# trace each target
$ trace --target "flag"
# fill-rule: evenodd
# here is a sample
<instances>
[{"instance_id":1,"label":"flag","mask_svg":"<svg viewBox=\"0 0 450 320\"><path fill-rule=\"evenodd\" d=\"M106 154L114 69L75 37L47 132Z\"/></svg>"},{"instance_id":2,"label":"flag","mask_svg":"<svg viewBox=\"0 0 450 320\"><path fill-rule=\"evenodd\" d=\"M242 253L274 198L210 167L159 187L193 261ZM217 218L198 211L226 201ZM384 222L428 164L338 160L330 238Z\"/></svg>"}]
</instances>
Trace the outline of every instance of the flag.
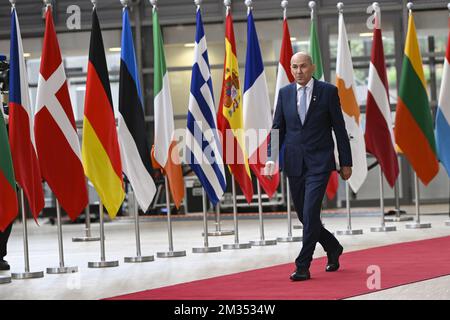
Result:
<instances>
[{"instance_id":1,"label":"flag","mask_svg":"<svg viewBox=\"0 0 450 320\"><path fill-rule=\"evenodd\" d=\"M426 185L436 176L439 170L439 166L437 158L435 139L433 129L432 117L426 89L427 88L422 65L422 60L418 44L413 15L410 12L409 16L408 29L405 46L396 113L394 134L396 142L401 150L412 166L419 179Z\"/></svg>"},{"instance_id":2,"label":"flag","mask_svg":"<svg viewBox=\"0 0 450 320\"><path fill-rule=\"evenodd\" d=\"M378 161L386 179L392 188L399 174L399 169L397 157L395 150L395 142L393 137L391 112L389 98L388 82L387 80L381 29L379 13L375 10L375 26L373 36L373 40L371 57L371 61L369 69L367 101L366 106L366 117L365 134L366 148L369 153L373 154Z\"/></svg>"},{"instance_id":3,"label":"flag","mask_svg":"<svg viewBox=\"0 0 450 320\"><path fill-rule=\"evenodd\" d=\"M290 34L287 19L288 18L284 17L283 22L283 31L282 42L280 51L280 55L278 67L276 86L275 90L274 109L273 113L275 114L276 107L278 99L279 90L283 87L293 82L294 78L290 70L290 61L293 55L293 51L290 38Z\"/></svg>"},{"instance_id":4,"label":"flag","mask_svg":"<svg viewBox=\"0 0 450 320\"><path fill-rule=\"evenodd\" d=\"M319 42L316 24L315 17L312 13L311 17L310 34L310 54L315 65L315 70L313 74L313 78L323 81L324 79L322 61ZM326 190L326 194L329 199L333 199L336 195L339 185L338 180L338 176L336 171L332 171L328 182ZM334 136L333 132L333 139L335 139Z\"/></svg>"},{"instance_id":5,"label":"flag","mask_svg":"<svg viewBox=\"0 0 450 320\"><path fill-rule=\"evenodd\" d=\"M16 185L10 148L3 112L2 100L0 97L0 151L1 149L0 158L0 231L4 232L7 227L13 222L17 215L18 211L18 204L16 190Z\"/></svg>"},{"instance_id":6,"label":"flag","mask_svg":"<svg viewBox=\"0 0 450 320\"><path fill-rule=\"evenodd\" d=\"M196 18L196 29L194 53L194 61L192 69L191 83L187 121L186 140L187 147L186 150L187 162L198 177L211 202L215 205L219 202L226 188L226 180L224 166L221 151L221 144L217 134L216 125L214 101L212 83L206 41L200 9L197 9Z\"/></svg>"},{"instance_id":7,"label":"flag","mask_svg":"<svg viewBox=\"0 0 450 320\"><path fill-rule=\"evenodd\" d=\"M437 147L438 154L440 162L442 163L446 170L448 175L450 176L450 68L449 64L450 62L450 32L449 30L447 47L441 84L439 100L436 118L436 126L435 130ZM449 19L449 28L450 26L450 17Z\"/></svg>"},{"instance_id":8,"label":"flag","mask_svg":"<svg viewBox=\"0 0 450 320\"><path fill-rule=\"evenodd\" d=\"M270 179L264 174L264 169L267 158L267 151L272 121L271 110L264 67L255 26L252 11L250 8L247 19L247 48L245 70L245 78L243 100L244 127L247 132L253 131L257 135L249 134L248 137L257 137L256 141L250 141L248 146L249 162L250 167L260 183L267 195L271 198L276 191L279 183L279 173L278 169Z\"/></svg>"},{"instance_id":9,"label":"flag","mask_svg":"<svg viewBox=\"0 0 450 320\"><path fill-rule=\"evenodd\" d=\"M360 126L360 108L356 97L356 93L352 60L347 35L346 29L342 12L340 12L338 26L339 30L338 37L337 57L336 66L336 83L340 100L347 131L350 141L353 164L352 169L352 174L348 181L349 185L356 194L366 179L368 173L367 166L366 149L363 131Z\"/></svg>"},{"instance_id":10,"label":"flag","mask_svg":"<svg viewBox=\"0 0 450 320\"><path fill-rule=\"evenodd\" d=\"M218 127L221 133L222 138L223 154L224 161L229 167L230 171L239 185L248 203L252 202L253 192L252 181L244 139L244 125L239 76L239 70L231 10L227 9L225 32L225 52L223 78L220 102L217 117Z\"/></svg>"},{"instance_id":11,"label":"flag","mask_svg":"<svg viewBox=\"0 0 450 320\"><path fill-rule=\"evenodd\" d=\"M42 185L40 168L36 153L35 142L28 85L28 79L24 57L20 28L16 9L13 9L11 15L11 33L10 56L9 85L9 139L10 143L15 175L18 185L22 188L26 197L33 216L36 220L41 211L44 207L44 195Z\"/></svg>"},{"instance_id":12,"label":"flag","mask_svg":"<svg viewBox=\"0 0 450 320\"><path fill-rule=\"evenodd\" d=\"M37 92L35 122L35 134L37 154L39 160L42 177L46 180L63 209L67 212L71 219L75 220L88 203L88 197L85 178L82 165L80 146L73 113L62 59L52 17L51 7L48 6L46 12L46 23Z\"/></svg>"},{"instance_id":13,"label":"flag","mask_svg":"<svg viewBox=\"0 0 450 320\"><path fill-rule=\"evenodd\" d=\"M323 69L322 62L320 47L318 35L317 30L316 21L314 16L313 14L311 18L310 31L310 52L313 62L314 63L316 67L314 72L313 75L316 79L323 81L324 79Z\"/></svg>"},{"instance_id":14,"label":"flag","mask_svg":"<svg viewBox=\"0 0 450 320\"><path fill-rule=\"evenodd\" d=\"M110 217L114 218L119 210L125 196L122 174L122 168L112 100L108 73L102 36L96 9L94 8L92 15L92 24L86 87L83 127L82 156L84 168L86 175L92 182L98 194Z\"/></svg>"},{"instance_id":15,"label":"flag","mask_svg":"<svg viewBox=\"0 0 450 320\"><path fill-rule=\"evenodd\" d=\"M183 174L179 157L177 141L174 136L174 121L168 73L166 67L164 48L157 10L155 7L153 10L153 36L154 58L154 98L155 142L152 152L152 156L154 167L160 168L167 177L172 197L177 208L179 208L184 195L184 185Z\"/></svg>"},{"instance_id":16,"label":"flag","mask_svg":"<svg viewBox=\"0 0 450 320\"><path fill-rule=\"evenodd\" d=\"M123 9L123 20L121 46L120 79L119 82L119 110L118 135L122 168L132 187L137 201L141 208L146 211L150 205L156 193L156 187L151 176L152 171L149 145L146 136L143 105L143 101L140 86L133 41L129 19L128 8Z\"/></svg>"}]
</instances>

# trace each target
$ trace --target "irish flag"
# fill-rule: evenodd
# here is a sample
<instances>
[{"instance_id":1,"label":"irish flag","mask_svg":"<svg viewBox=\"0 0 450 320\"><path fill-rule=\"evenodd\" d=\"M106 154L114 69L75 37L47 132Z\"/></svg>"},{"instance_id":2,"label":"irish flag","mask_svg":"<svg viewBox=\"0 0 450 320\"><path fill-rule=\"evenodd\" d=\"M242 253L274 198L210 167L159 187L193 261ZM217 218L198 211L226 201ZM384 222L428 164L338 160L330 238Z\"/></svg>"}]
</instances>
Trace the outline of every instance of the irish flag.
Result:
<instances>
[{"instance_id":1,"label":"irish flag","mask_svg":"<svg viewBox=\"0 0 450 320\"><path fill-rule=\"evenodd\" d=\"M169 83L169 77L167 71L163 44L157 10L155 7L153 10L153 36L154 58L154 96L155 142L152 152L152 158L154 167L161 169L168 179L171 193L176 207L179 208L184 195L184 183L177 143L174 138L174 121L172 104Z\"/></svg>"},{"instance_id":2,"label":"irish flag","mask_svg":"<svg viewBox=\"0 0 450 320\"><path fill-rule=\"evenodd\" d=\"M342 12L339 12L339 27L338 41L336 71L336 83L346 126L350 141L353 163L352 174L348 182L353 191L357 193L367 176L367 168L366 149L364 135L359 125L360 117L360 112L359 105L356 98L356 94L352 61L344 20Z\"/></svg>"},{"instance_id":3,"label":"irish flag","mask_svg":"<svg viewBox=\"0 0 450 320\"><path fill-rule=\"evenodd\" d=\"M426 185L436 176L439 170L431 111L429 104L426 88L427 88L422 65L422 60L418 44L414 20L412 13L410 11L407 36L405 46L402 70L400 81L394 132L396 143L410 163L420 180Z\"/></svg>"}]
</instances>

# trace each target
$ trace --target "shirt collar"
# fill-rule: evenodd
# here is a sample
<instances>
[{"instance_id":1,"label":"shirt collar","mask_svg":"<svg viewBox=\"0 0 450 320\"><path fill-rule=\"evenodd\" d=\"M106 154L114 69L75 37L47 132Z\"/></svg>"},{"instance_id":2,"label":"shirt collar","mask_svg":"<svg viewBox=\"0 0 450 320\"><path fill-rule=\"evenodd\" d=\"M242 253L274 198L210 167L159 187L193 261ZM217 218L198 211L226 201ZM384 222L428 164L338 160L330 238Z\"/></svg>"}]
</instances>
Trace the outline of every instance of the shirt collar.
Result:
<instances>
[{"instance_id":1,"label":"shirt collar","mask_svg":"<svg viewBox=\"0 0 450 320\"><path fill-rule=\"evenodd\" d=\"M313 87L314 79L315 78L311 78L309 82L306 85L307 88L310 89ZM297 91L301 88L304 86L299 85L301 84L296 83L296 87Z\"/></svg>"}]
</instances>

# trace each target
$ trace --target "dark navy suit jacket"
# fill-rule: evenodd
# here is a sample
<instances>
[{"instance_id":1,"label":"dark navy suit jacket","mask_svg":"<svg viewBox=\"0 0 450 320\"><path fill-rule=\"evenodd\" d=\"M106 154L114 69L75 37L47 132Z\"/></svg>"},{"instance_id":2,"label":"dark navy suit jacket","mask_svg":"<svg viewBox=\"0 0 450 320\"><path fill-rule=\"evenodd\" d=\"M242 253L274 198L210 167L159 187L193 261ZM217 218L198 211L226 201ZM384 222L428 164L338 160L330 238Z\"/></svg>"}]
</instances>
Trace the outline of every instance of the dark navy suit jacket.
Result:
<instances>
[{"instance_id":1,"label":"dark navy suit jacket","mask_svg":"<svg viewBox=\"0 0 450 320\"><path fill-rule=\"evenodd\" d=\"M271 143L273 152L269 152L269 159L273 160L277 158L280 146L284 145L282 157L284 161L283 168L287 176L301 176L305 169L310 173L314 174L328 172L336 169L334 153L334 142L332 136L332 129L335 133L340 166L352 166L352 161L350 145L341 108L337 88L331 84L314 79L313 90L309 107L306 115L305 122L302 126L297 109L297 90L295 82L280 89L273 122ZM276 145L277 136L280 142Z\"/></svg>"}]
</instances>

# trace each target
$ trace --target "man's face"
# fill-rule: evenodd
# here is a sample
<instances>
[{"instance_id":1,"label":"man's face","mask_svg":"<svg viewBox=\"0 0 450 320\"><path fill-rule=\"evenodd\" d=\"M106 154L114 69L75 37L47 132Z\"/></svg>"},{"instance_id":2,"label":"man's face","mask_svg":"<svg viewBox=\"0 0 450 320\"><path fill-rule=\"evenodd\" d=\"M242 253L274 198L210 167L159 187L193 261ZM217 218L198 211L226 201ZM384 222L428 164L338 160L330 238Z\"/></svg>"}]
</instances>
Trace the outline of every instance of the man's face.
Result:
<instances>
[{"instance_id":1,"label":"man's face","mask_svg":"<svg viewBox=\"0 0 450 320\"><path fill-rule=\"evenodd\" d=\"M297 55L292 58L291 63L291 72L296 82L302 86L304 86L311 80L313 73L315 69L315 65L311 63L309 57L304 55Z\"/></svg>"}]
</instances>

